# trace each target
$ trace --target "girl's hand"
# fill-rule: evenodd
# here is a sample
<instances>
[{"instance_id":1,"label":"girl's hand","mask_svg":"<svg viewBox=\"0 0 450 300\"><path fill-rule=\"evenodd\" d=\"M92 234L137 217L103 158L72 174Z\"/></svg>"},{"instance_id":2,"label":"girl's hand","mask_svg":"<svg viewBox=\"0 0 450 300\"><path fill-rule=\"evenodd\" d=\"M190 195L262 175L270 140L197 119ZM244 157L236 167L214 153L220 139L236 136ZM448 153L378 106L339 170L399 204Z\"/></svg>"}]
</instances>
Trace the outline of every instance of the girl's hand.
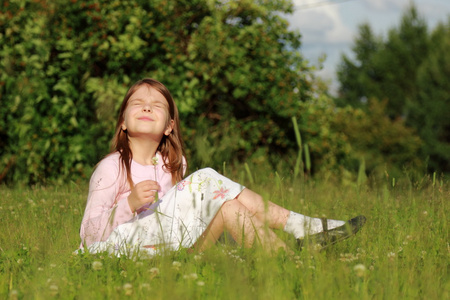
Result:
<instances>
[{"instance_id":1,"label":"girl's hand","mask_svg":"<svg viewBox=\"0 0 450 300\"><path fill-rule=\"evenodd\" d=\"M138 209L147 204L152 204L155 200L155 196L160 189L160 185L155 181L151 180L147 180L141 182L137 184L131 189L131 193L128 197L128 202L131 209L134 213Z\"/></svg>"}]
</instances>

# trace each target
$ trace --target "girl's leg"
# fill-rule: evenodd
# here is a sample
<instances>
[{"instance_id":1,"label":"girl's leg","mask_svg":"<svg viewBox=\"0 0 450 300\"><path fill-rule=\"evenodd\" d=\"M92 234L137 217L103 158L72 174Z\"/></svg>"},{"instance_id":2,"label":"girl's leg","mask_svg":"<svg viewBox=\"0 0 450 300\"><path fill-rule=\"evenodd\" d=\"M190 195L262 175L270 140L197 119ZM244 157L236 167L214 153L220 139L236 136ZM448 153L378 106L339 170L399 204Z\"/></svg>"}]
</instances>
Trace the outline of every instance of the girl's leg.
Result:
<instances>
[{"instance_id":1,"label":"girl's leg","mask_svg":"<svg viewBox=\"0 0 450 300\"><path fill-rule=\"evenodd\" d=\"M283 229L285 226L290 214L290 211L284 208L269 201L265 202L262 197L258 194L246 188L238 195L236 199L250 211L257 218L262 222L266 222L270 228L277 229Z\"/></svg>"},{"instance_id":2,"label":"girl's leg","mask_svg":"<svg viewBox=\"0 0 450 300\"><path fill-rule=\"evenodd\" d=\"M265 202L260 195L248 189L244 189L236 198L240 203L248 209L250 213L262 222L267 224L270 228L277 229L282 229L287 232L293 234L296 239L304 238L305 236L322 232L325 228L323 222L320 218L313 218L288 210L269 201ZM347 222L339 220L326 219L326 229L332 229L342 226Z\"/></svg>"},{"instance_id":3,"label":"girl's leg","mask_svg":"<svg viewBox=\"0 0 450 300\"><path fill-rule=\"evenodd\" d=\"M277 251L280 247L288 251L289 251L285 243L278 238L275 233L265 226L264 222L255 216L255 213L252 212L237 199L233 199L225 202L195 246L199 251L203 251L215 243L226 228L235 240L235 241L247 248L251 247L255 241L259 242L263 247L265 249L269 251Z\"/></svg>"}]
</instances>

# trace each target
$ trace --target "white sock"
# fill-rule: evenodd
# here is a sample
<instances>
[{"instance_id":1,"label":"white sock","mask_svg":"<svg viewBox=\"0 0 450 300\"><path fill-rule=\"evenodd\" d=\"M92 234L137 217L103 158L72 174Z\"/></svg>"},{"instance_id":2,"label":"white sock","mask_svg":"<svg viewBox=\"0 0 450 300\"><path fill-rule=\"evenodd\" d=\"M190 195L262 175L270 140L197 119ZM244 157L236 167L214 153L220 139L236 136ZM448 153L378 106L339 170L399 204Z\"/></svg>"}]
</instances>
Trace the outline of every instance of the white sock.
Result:
<instances>
[{"instance_id":1,"label":"white sock","mask_svg":"<svg viewBox=\"0 0 450 300\"><path fill-rule=\"evenodd\" d=\"M295 238L302 238L308 235L318 233L323 231L322 222L320 218L313 218L291 211L286 224L283 230L288 233L293 234ZM343 225L347 222L339 220L327 219L327 223L328 229L332 229Z\"/></svg>"}]
</instances>

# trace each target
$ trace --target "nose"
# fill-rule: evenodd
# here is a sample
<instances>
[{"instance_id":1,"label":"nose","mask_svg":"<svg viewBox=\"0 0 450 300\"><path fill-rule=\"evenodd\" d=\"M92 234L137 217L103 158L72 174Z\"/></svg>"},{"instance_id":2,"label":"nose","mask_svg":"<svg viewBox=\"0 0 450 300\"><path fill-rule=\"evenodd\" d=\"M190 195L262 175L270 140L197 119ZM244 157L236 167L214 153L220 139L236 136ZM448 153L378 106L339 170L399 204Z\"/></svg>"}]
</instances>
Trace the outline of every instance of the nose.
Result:
<instances>
[{"instance_id":1,"label":"nose","mask_svg":"<svg viewBox=\"0 0 450 300\"><path fill-rule=\"evenodd\" d=\"M144 104L142 109L144 113L145 112L152 112L152 108L150 104L149 103L145 103L147 104Z\"/></svg>"}]
</instances>

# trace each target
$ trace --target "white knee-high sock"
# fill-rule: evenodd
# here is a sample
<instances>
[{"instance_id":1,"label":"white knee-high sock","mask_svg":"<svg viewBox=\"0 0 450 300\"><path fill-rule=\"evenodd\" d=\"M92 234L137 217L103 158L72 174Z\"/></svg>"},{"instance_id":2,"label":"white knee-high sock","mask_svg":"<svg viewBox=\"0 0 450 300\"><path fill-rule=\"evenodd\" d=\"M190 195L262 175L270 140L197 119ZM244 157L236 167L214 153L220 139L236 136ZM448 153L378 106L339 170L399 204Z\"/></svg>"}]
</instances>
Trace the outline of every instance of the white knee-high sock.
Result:
<instances>
[{"instance_id":1,"label":"white knee-high sock","mask_svg":"<svg viewBox=\"0 0 450 300\"><path fill-rule=\"evenodd\" d=\"M308 235L318 233L323 231L322 223L320 218L313 218L291 211L286 224L283 230L288 233L293 234L295 238L302 238ZM327 219L327 223L328 229L332 229L343 225L347 222L338 220Z\"/></svg>"}]
</instances>

